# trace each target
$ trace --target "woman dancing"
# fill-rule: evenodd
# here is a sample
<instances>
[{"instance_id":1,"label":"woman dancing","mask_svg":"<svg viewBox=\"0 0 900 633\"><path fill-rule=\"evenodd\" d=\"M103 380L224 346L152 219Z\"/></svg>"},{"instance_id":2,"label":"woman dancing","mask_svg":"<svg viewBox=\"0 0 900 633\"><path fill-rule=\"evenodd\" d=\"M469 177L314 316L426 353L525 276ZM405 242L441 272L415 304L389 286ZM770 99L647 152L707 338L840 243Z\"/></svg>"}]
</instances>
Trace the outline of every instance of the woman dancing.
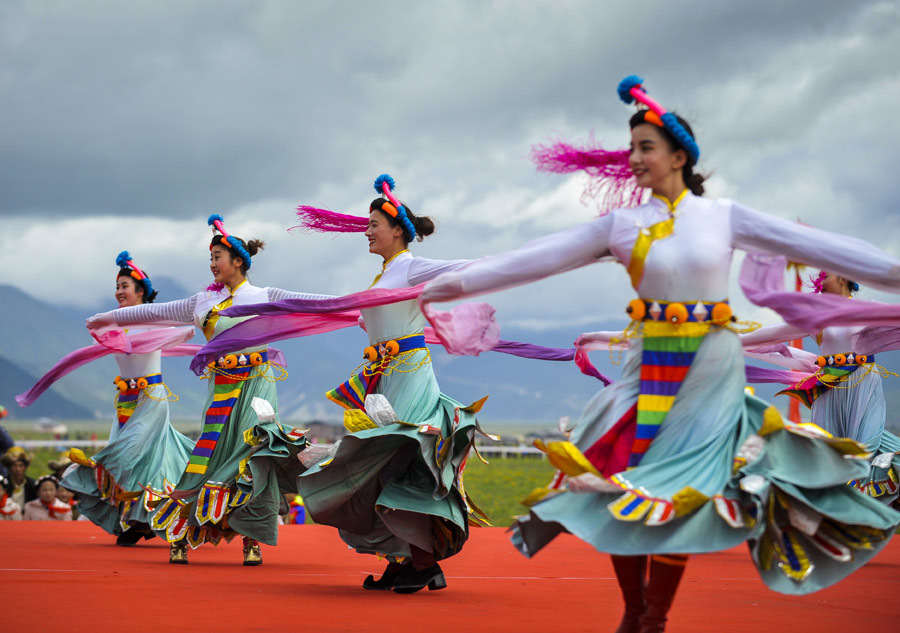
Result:
<instances>
[{"instance_id":1,"label":"woman dancing","mask_svg":"<svg viewBox=\"0 0 900 633\"><path fill-rule=\"evenodd\" d=\"M129 546L153 537L149 524L152 503L165 493L167 483L176 480L182 474L195 443L173 428L170 423L168 402L173 398L161 377L161 350L146 353L114 354L120 373L113 381L116 389L116 419L113 423L107 447L89 459L79 450L74 449L69 453L77 465L66 470L60 485L79 494L78 511L110 534L117 535L116 545ZM127 250L116 257L117 270L115 297L120 308L151 304L158 295L149 276L136 265Z\"/></svg>"},{"instance_id":2,"label":"woman dancing","mask_svg":"<svg viewBox=\"0 0 900 633\"><path fill-rule=\"evenodd\" d=\"M815 338L819 347L818 372L781 392L798 400L810 409L811 422L836 436L857 440L873 453L869 474L849 482L862 492L889 504L897 501L900 476L900 438L885 429L886 409L882 378L892 374L875 364L875 353L862 353L871 349L867 341L873 333L882 338L889 332L896 341L887 347L881 346L880 351L895 349L900 341L900 327L880 327L874 331L861 326L834 326L824 328ZM745 347L759 346L802 338L808 334L803 329L785 323L763 328L740 337ZM850 298L860 289L857 283L839 275L822 271L812 281L815 292Z\"/></svg>"},{"instance_id":3,"label":"woman dancing","mask_svg":"<svg viewBox=\"0 0 900 633\"><path fill-rule=\"evenodd\" d=\"M832 584L867 560L885 544L900 521L900 515L844 485L867 469L864 461L844 459L844 453L866 453L860 444L828 440L785 424L774 408L744 392L744 367L741 345L726 296L733 251L739 249L786 255L793 261L832 267L840 273L900 293L900 262L866 243L780 220L729 200L703 198L703 177L693 171L700 153L689 124L650 99L642 89L642 80L634 76L624 79L617 90L623 100L647 105L630 119L631 143L629 152L595 152L588 162L578 151L571 162L604 174L625 168L617 159L626 157L637 185L653 192L649 201L633 208L619 208L590 222L538 240L516 250L480 260L428 283L421 297L423 302L448 301L524 284L613 256L626 267L639 298L629 303L632 339L622 379L601 391L588 405L566 441L546 446L560 473L514 528L514 544L530 557L561 532L568 531L610 555L625 601L625 614L618 633L662 631L689 554L721 550L749 540L754 561L768 586L786 593L805 593ZM568 163L574 152L552 147L557 162Z\"/></svg>"},{"instance_id":4,"label":"woman dancing","mask_svg":"<svg viewBox=\"0 0 900 633\"><path fill-rule=\"evenodd\" d=\"M243 565L262 564L259 542L276 545L278 512L284 503L281 493L294 492L293 480L303 468L294 456L305 447L305 435L298 429L283 428L277 419L277 398L275 382L284 378L275 376L267 348L235 349L208 366L207 374L209 389L202 433L175 485L164 491L151 518L151 528L170 542L170 563L187 564L187 547L197 548L204 542L218 543L223 537L229 541L237 534L243 536ZM125 307L87 319L89 330L101 331L116 327L195 324L209 341L239 321L219 314L225 307L280 299L323 297L253 286L246 277L254 256L264 246L258 239L247 242L226 232L220 215L212 215L208 221L214 233L210 246L210 268L215 282L205 291L186 299L165 303Z\"/></svg>"}]
</instances>

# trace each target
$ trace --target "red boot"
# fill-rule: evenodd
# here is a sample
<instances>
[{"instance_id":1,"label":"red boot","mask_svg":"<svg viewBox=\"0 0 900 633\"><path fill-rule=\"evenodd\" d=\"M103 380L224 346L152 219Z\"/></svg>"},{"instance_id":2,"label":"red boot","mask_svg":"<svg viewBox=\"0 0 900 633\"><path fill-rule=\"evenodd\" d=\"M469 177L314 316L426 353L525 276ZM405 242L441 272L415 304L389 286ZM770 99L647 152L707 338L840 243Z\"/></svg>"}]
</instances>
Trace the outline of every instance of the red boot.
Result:
<instances>
[{"instance_id":1,"label":"red boot","mask_svg":"<svg viewBox=\"0 0 900 633\"><path fill-rule=\"evenodd\" d=\"M612 555L611 558L619 586L625 602L625 611L621 623L614 633L640 633L640 619L645 609L645 602L644 598L647 563L648 556L622 556Z\"/></svg>"},{"instance_id":2,"label":"red boot","mask_svg":"<svg viewBox=\"0 0 900 633\"><path fill-rule=\"evenodd\" d=\"M687 555L651 555L649 581L645 592L646 610L640 619L640 633L660 633L664 631L668 612L672 603L687 562Z\"/></svg>"}]
</instances>

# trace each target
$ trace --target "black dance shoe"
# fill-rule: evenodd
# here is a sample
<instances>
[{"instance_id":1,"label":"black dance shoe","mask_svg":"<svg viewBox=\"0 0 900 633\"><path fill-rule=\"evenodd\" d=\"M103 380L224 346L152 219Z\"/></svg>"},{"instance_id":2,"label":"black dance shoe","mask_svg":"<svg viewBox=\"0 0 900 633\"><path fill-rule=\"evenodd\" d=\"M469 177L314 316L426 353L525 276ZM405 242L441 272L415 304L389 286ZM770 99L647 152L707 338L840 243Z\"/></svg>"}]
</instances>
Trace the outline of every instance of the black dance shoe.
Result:
<instances>
[{"instance_id":1,"label":"black dance shoe","mask_svg":"<svg viewBox=\"0 0 900 633\"><path fill-rule=\"evenodd\" d=\"M376 580L373 575L367 576L362 585L365 590L389 590L393 588L396 581L401 578L410 573L413 569L411 565L402 565L398 563L389 563L382 575L380 579Z\"/></svg>"},{"instance_id":2,"label":"black dance shoe","mask_svg":"<svg viewBox=\"0 0 900 633\"><path fill-rule=\"evenodd\" d=\"M427 586L431 590L438 590L446 588L447 585L445 577L439 565L436 563L429 568L422 570L413 570L396 580L393 585L393 590L397 593L405 594L417 592Z\"/></svg>"}]
</instances>

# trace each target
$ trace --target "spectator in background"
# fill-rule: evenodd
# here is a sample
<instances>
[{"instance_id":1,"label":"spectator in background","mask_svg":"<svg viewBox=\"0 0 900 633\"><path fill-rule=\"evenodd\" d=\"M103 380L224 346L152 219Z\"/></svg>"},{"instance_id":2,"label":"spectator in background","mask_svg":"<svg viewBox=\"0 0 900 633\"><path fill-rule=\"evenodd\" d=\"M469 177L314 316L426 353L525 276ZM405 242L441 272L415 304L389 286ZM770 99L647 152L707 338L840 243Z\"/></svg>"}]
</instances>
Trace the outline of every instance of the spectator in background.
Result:
<instances>
[{"instance_id":1,"label":"spectator in background","mask_svg":"<svg viewBox=\"0 0 900 633\"><path fill-rule=\"evenodd\" d=\"M15 442L5 427L0 426L0 455L4 454L15 445ZM6 464L0 464L0 476L8 477L9 473ZM3 409L2 405L0 405L0 409Z\"/></svg>"},{"instance_id":2,"label":"spectator in background","mask_svg":"<svg viewBox=\"0 0 900 633\"><path fill-rule=\"evenodd\" d=\"M26 476L25 472L33 459L33 454L28 454L22 447L14 446L6 451L0 459L0 463L8 468L11 488L8 493L12 499L20 508L24 508L25 504L37 498L37 487L34 480Z\"/></svg>"},{"instance_id":3,"label":"spectator in background","mask_svg":"<svg viewBox=\"0 0 900 633\"><path fill-rule=\"evenodd\" d=\"M0 474L0 521L7 520L22 520L22 508L11 499L8 493L10 489L10 481L5 477Z\"/></svg>"},{"instance_id":4,"label":"spectator in background","mask_svg":"<svg viewBox=\"0 0 900 633\"><path fill-rule=\"evenodd\" d=\"M57 499L58 483L56 477L52 475L44 475L37 480L38 494L38 499L25 503L24 520L72 520L72 510L70 506Z\"/></svg>"},{"instance_id":5,"label":"spectator in background","mask_svg":"<svg viewBox=\"0 0 900 633\"><path fill-rule=\"evenodd\" d=\"M48 466L59 482L62 481L63 475L67 468L72 465L72 462L68 455L68 451L63 451L57 460L48 460Z\"/></svg>"}]
</instances>

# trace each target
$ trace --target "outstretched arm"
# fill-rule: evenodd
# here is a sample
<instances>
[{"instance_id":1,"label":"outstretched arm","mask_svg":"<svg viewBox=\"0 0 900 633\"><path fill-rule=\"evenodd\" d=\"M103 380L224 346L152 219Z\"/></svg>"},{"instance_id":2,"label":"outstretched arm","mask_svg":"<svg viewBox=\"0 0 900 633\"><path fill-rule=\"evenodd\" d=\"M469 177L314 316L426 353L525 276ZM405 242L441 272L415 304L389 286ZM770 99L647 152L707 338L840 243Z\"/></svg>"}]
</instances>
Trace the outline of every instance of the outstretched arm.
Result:
<instances>
[{"instance_id":1,"label":"outstretched arm","mask_svg":"<svg viewBox=\"0 0 900 633\"><path fill-rule=\"evenodd\" d=\"M199 294L186 299L156 304L154 303L121 308L108 312L96 314L85 321L88 329L93 331L107 329L118 326L148 325L163 326L175 326L193 323L193 313Z\"/></svg>"},{"instance_id":2,"label":"outstretched arm","mask_svg":"<svg viewBox=\"0 0 900 633\"><path fill-rule=\"evenodd\" d=\"M407 273L407 280L411 287L422 283L430 281L445 273L452 272L464 268L476 260L468 260L464 259L456 260L437 260L419 257L415 257L410 264Z\"/></svg>"},{"instance_id":3,"label":"outstretched arm","mask_svg":"<svg viewBox=\"0 0 900 633\"><path fill-rule=\"evenodd\" d=\"M801 339L807 336L806 331L787 323L782 323L774 325L767 326L740 336L743 347L747 348Z\"/></svg>"},{"instance_id":4,"label":"outstretched arm","mask_svg":"<svg viewBox=\"0 0 900 633\"><path fill-rule=\"evenodd\" d=\"M796 262L811 265L882 290L900 294L900 261L869 243L859 239L828 232L781 219L732 202L731 214L733 246L748 251L760 251L773 255L783 255Z\"/></svg>"},{"instance_id":5,"label":"outstretched arm","mask_svg":"<svg viewBox=\"0 0 900 633\"><path fill-rule=\"evenodd\" d=\"M280 301L286 299L298 299L311 300L330 299L335 297L333 295L315 294L290 291L278 288L270 287L266 287L269 302Z\"/></svg>"},{"instance_id":6,"label":"outstretched arm","mask_svg":"<svg viewBox=\"0 0 900 633\"><path fill-rule=\"evenodd\" d=\"M518 249L479 259L457 270L444 274L427 284L421 299L426 302L447 301L473 296L525 284L596 262L599 258L609 255L609 235L613 221L613 215L609 214L586 224L579 225L552 235L535 240Z\"/></svg>"}]
</instances>

